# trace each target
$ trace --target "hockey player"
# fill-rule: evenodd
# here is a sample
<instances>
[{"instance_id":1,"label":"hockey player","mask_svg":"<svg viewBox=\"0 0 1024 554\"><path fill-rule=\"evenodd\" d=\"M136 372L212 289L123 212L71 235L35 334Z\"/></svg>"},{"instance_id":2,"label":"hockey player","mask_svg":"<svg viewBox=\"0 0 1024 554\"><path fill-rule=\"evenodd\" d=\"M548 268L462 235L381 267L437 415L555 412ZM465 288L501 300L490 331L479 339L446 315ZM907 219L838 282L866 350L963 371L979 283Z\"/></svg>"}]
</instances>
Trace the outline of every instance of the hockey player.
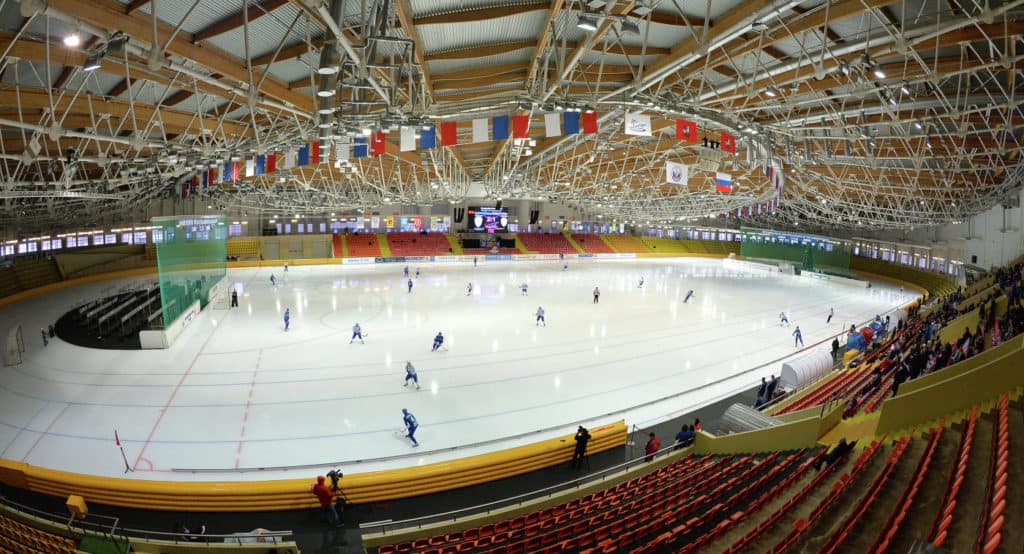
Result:
<instances>
[{"instance_id":1,"label":"hockey player","mask_svg":"<svg viewBox=\"0 0 1024 554\"><path fill-rule=\"evenodd\" d=\"M477 256L474 256L473 260L474 266L475 267L477 267L478 260Z\"/></svg>"},{"instance_id":2,"label":"hockey player","mask_svg":"<svg viewBox=\"0 0 1024 554\"><path fill-rule=\"evenodd\" d=\"M524 282L521 286L521 295L524 296L528 296L528 284Z\"/></svg>"},{"instance_id":3,"label":"hockey player","mask_svg":"<svg viewBox=\"0 0 1024 554\"><path fill-rule=\"evenodd\" d=\"M466 296L471 296L473 291L473 284L471 283L467 283L467 292Z\"/></svg>"},{"instance_id":4,"label":"hockey player","mask_svg":"<svg viewBox=\"0 0 1024 554\"><path fill-rule=\"evenodd\" d=\"M683 301L684 303L688 303L688 302L693 296L694 292L691 288L687 293Z\"/></svg>"},{"instance_id":5,"label":"hockey player","mask_svg":"<svg viewBox=\"0 0 1024 554\"><path fill-rule=\"evenodd\" d=\"M826 324L829 324L834 315L834 308L830 308L829 315L828 313Z\"/></svg>"},{"instance_id":6,"label":"hockey player","mask_svg":"<svg viewBox=\"0 0 1024 554\"><path fill-rule=\"evenodd\" d=\"M408 291L408 293L411 293L413 287L413 283L412 279L409 279L407 283Z\"/></svg>"},{"instance_id":7,"label":"hockey player","mask_svg":"<svg viewBox=\"0 0 1024 554\"><path fill-rule=\"evenodd\" d=\"M599 303L600 293L599 289L596 285L593 291L593 303L595 304Z\"/></svg>"},{"instance_id":8,"label":"hockey player","mask_svg":"<svg viewBox=\"0 0 1024 554\"><path fill-rule=\"evenodd\" d=\"M568 266L567 262L563 262L563 271L566 271L568 267Z\"/></svg>"},{"instance_id":9,"label":"hockey player","mask_svg":"<svg viewBox=\"0 0 1024 554\"><path fill-rule=\"evenodd\" d=\"M289 330L290 320L290 313L289 309L286 308L286 309L283 316L284 322L284 329L286 332Z\"/></svg>"},{"instance_id":10,"label":"hockey player","mask_svg":"<svg viewBox=\"0 0 1024 554\"><path fill-rule=\"evenodd\" d=\"M407 361L405 368L406 374L404 387L409 387L409 381L412 380L415 385L417 390L421 388L418 381L417 373L415 367L411 363L411 361Z\"/></svg>"},{"instance_id":11,"label":"hockey player","mask_svg":"<svg viewBox=\"0 0 1024 554\"><path fill-rule=\"evenodd\" d=\"M779 316L780 320L780 326L789 326L790 323L785 312L780 312Z\"/></svg>"},{"instance_id":12,"label":"hockey player","mask_svg":"<svg viewBox=\"0 0 1024 554\"><path fill-rule=\"evenodd\" d=\"M405 277L409 277L409 268L410 267L406 266L404 268L404 275Z\"/></svg>"},{"instance_id":13,"label":"hockey player","mask_svg":"<svg viewBox=\"0 0 1024 554\"><path fill-rule=\"evenodd\" d=\"M439 331L435 338L434 338L432 351L436 351L443 345L444 339L442 332Z\"/></svg>"},{"instance_id":14,"label":"hockey player","mask_svg":"<svg viewBox=\"0 0 1024 554\"><path fill-rule=\"evenodd\" d=\"M403 421L408 432L407 437L412 442L412 446L418 447L418 443L415 438L414 435L418 427L418 423L414 415L406 409L403 408Z\"/></svg>"},{"instance_id":15,"label":"hockey player","mask_svg":"<svg viewBox=\"0 0 1024 554\"><path fill-rule=\"evenodd\" d=\"M542 322L546 328L546 323L544 315L544 309L539 306L536 312L536 325L540 325Z\"/></svg>"},{"instance_id":16,"label":"hockey player","mask_svg":"<svg viewBox=\"0 0 1024 554\"><path fill-rule=\"evenodd\" d=\"M644 278L642 275L639 282L638 288L642 288L644 284Z\"/></svg>"},{"instance_id":17,"label":"hockey player","mask_svg":"<svg viewBox=\"0 0 1024 554\"><path fill-rule=\"evenodd\" d=\"M283 264L283 272L287 273L288 271L289 265L287 261L286 260Z\"/></svg>"},{"instance_id":18,"label":"hockey player","mask_svg":"<svg viewBox=\"0 0 1024 554\"><path fill-rule=\"evenodd\" d=\"M415 272L415 278L418 279L420 275L420 268L417 268Z\"/></svg>"},{"instance_id":19,"label":"hockey player","mask_svg":"<svg viewBox=\"0 0 1024 554\"><path fill-rule=\"evenodd\" d=\"M800 346L800 347L804 346L801 332L799 326L797 326L792 334L795 338L794 347Z\"/></svg>"},{"instance_id":20,"label":"hockey player","mask_svg":"<svg viewBox=\"0 0 1024 554\"><path fill-rule=\"evenodd\" d=\"M360 325L357 322L352 329L352 337L350 340L350 344L352 344L354 340L359 339L361 344L365 344L363 339L362 332Z\"/></svg>"},{"instance_id":21,"label":"hockey player","mask_svg":"<svg viewBox=\"0 0 1024 554\"><path fill-rule=\"evenodd\" d=\"M272 273L270 276L270 281L272 285L272 286L276 287L276 279L274 275Z\"/></svg>"}]
</instances>

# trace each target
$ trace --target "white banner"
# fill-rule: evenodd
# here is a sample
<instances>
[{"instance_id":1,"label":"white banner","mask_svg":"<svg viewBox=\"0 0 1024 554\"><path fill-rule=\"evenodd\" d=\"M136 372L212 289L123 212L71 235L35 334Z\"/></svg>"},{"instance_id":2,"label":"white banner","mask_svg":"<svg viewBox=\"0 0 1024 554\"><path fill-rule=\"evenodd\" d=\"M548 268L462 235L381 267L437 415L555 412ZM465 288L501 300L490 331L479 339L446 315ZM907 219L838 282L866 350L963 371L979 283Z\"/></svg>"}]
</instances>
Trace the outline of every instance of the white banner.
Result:
<instances>
[{"instance_id":1,"label":"white banner","mask_svg":"<svg viewBox=\"0 0 1024 554\"><path fill-rule=\"evenodd\" d=\"M561 113L550 113L544 115L545 131L545 137L552 137L561 136Z\"/></svg>"},{"instance_id":2,"label":"white banner","mask_svg":"<svg viewBox=\"0 0 1024 554\"><path fill-rule=\"evenodd\" d=\"M413 151L416 149L416 141L417 127L403 126L400 131L400 151L404 152Z\"/></svg>"},{"instance_id":3,"label":"white banner","mask_svg":"<svg viewBox=\"0 0 1024 554\"><path fill-rule=\"evenodd\" d=\"M688 166L684 164L668 161L666 161L666 182L678 185L686 185L688 182Z\"/></svg>"},{"instance_id":4,"label":"white banner","mask_svg":"<svg viewBox=\"0 0 1024 554\"><path fill-rule=\"evenodd\" d=\"M625 134L629 135L648 136L652 136L652 126L650 116L640 113L627 113L625 117Z\"/></svg>"},{"instance_id":5,"label":"white banner","mask_svg":"<svg viewBox=\"0 0 1024 554\"><path fill-rule=\"evenodd\" d=\"M489 141L488 123L488 119L484 118L472 120L472 143L486 142Z\"/></svg>"}]
</instances>

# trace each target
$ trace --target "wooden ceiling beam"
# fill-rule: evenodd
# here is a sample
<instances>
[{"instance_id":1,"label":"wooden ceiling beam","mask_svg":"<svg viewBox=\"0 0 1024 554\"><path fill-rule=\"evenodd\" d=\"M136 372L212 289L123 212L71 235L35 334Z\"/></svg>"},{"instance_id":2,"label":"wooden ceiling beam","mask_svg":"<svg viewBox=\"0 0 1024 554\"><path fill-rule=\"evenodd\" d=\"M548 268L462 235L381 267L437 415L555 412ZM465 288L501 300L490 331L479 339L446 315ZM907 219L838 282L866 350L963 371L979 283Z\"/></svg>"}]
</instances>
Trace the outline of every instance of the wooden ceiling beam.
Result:
<instances>
[{"instance_id":1,"label":"wooden ceiling beam","mask_svg":"<svg viewBox=\"0 0 1024 554\"><path fill-rule=\"evenodd\" d=\"M446 24L452 24L481 21L516 15L534 11L547 10L551 4L547 1L543 0L524 4L503 3L494 6L419 17L413 19L413 24L417 26L423 25Z\"/></svg>"},{"instance_id":2,"label":"wooden ceiling beam","mask_svg":"<svg viewBox=\"0 0 1024 554\"><path fill-rule=\"evenodd\" d=\"M273 61L276 63L293 59L300 57L308 52L322 48L324 42L322 38L311 39L311 43L301 42L291 46L283 47L275 58L273 52L258 56L252 59L252 65L255 67L266 65Z\"/></svg>"},{"instance_id":3,"label":"wooden ceiling beam","mask_svg":"<svg viewBox=\"0 0 1024 554\"><path fill-rule=\"evenodd\" d=\"M247 12L240 11L225 17L203 28L192 35L192 40L194 44L231 31L243 26L247 17L250 23L266 15L282 5L286 4L289 0L264 0L257 5L250 4L248 0L243 0L243 9Z\"/></svg>"},{"instance_id":4,"label":"wooden ceiling beam","mask_svg":"<svg viewBox=\"0 0 1024 554\"><path fill-rule=\"evenodd\" d=\"M526 78L526 71L517 71L493 75L486 76L473 79L467 79L455 81L441 82L435 86L435 90L445 90L470 88L500 83L520 81Z\"/></svg>"},{"instance_id":5,"label":"wooden ceiling beam","mask_svg":"<svg viewBox=\"0 0 1024 554\"><path fill-rule=\"evenodd\" d=\"M137 10L149 4L151 0L132 0L125 8L124 14L131 14Z\"/></svg>"},{"instance_id":6,"label":"wooden ceiling beam","mask_svg":"<svg viewBox=\"0 0 1024 554\"><path fill-rule=\"evenodd\" d=\"M441 52L431 53L424 54L424 62L439 60L476 58L501 54L534 47L536 41L528 40L483 45Z\"/></svg>"}]
</instances>

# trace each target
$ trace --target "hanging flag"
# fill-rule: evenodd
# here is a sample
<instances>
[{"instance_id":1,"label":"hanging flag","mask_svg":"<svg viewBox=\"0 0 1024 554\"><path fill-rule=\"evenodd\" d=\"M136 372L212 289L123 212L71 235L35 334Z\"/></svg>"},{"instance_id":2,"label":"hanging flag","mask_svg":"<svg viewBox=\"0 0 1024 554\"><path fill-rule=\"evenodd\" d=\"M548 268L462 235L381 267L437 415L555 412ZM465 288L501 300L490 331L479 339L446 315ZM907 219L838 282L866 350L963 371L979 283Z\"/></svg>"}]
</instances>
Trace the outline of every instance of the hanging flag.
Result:
<instances>
[{"instance_id":1,"label":"hanging flag","mask_svg":"<svg viewBox=\"0 0 1024 554\"><path fill-rule=\"evenodd\" d=\"M181 187L181 198L183 199L188 197L190 189L188 181L183 181Z\"/></svg>"},{"instance_id":2,"label":"hanging flag","mask_svg":"<svg viewBox=\"0 0 1024 554\"><path fill-rule=\"evenodd\" d=\"M241 161L231 161L231 180L236 181L241 177Z\"/></svg>"},{"instance_id":3,"label":"hanging flag","mask_svg":"<svg viewBox=\"0 0 1024 554\"><path fill-rule=\"evenodd\" d=\"M298 149L297 157L297 161L296 166L302 166L309 165L310 161L310 149L308 143Z\"/></svg>"},{"instance_id":4,"label":"hanging flag","mask_svg":"<svg viewBox=\"0 0 1024 554\"><path fill-rule=\"evenodd\" d=\"M598 125L597 115L596 111L591 111L587 112L584 112L582 116L583 132L586 134L595 134L599 132Z\"/></svg>"},{"instance_id":5,"label":"hanging flag","mask_svg":"<svg viewBox=\"0 0 1024 554\"><path fill-rule=\"evenodd\" d=\"M492 140L505 140L509 138L509 116L499 116L492 119Z\"/></svg>"},{"instance_id":6,"label":"hanging flag","mask_svg":"<svg viewBox=\"0 0 1024 554\"><path fill-rule=\"evenodd\" d=\"M576 111L564 112L564 130L566 135L578 134L580 131L579 120L580 112Z\"/></svg>"},{"instance_id":7,"label":"hanging flag","mask_svg":"<svg viewBox=\"0 0 1024 554\"><path fill-rule=\"evenodd\" d=\"M487 118L472 119L472 143L486 142L489 140L488 133Z\"/></svg>"},{"instance_id":8,"label":"hanging flag","mask_svg":"<svg viewBox=\"0 0 1024 554\"><path fill-rule=\"evenodd\" d=\"M263 175L265 172L266 163L266 159L265 155L257 155L255 161L255 175Z\"/></svg>"},{"instance_id":9,"label":"hanging flag","mask_svg":"<svg viewBox=\"0 0 1024 554\"><path fill-rule=\"evenodd\" d=\"M207 179L204 183L204 189L217 183L217 178L218 168L210 168L207 172Z\"/></svg>"},{"instance_id":10,"label":"hanging flag","mask_svg":"<svg viewBox=\"0 0 1024 554\"><path fill-rule=\"evenodd\" d=\"M245 163L246 163L245 168L245 174L244 172L245 177L250 177L254 176L255 172L255 159L251 157L247 157Z\"/></svg>"},{"instance_id":11,"label":"hanging flag","mask_svg":"<svg viewBox=\"0 0 1024 554\"><path fill-rule=\"evenodd\" d=\"M420 134L420 149L432 149L436 147L436 136L435 127L432 126L427 129L421 129Z\"/></svg>"},{"instance_id":12,"label":"hanging flag","mask_svg":"<svg viewBox=\"0 0 1024 554\"><path fill-rule=\"evenodd\" d=\"M561 117L559 113L551 113L549 114L544 114L545 134L546 137L556 137L562 135L561 128Z\"/></svg>"},{"instance_id":13,"label":"hanging flag","mask_svg":"<svg viewBox=\"0 0 1024 554\"><path fill-rule=\"evenodd\" d=\"M337 162L348 161L350 156L350 147L351 139L347 136L342 136L335 146Z\"/></svg>"},{"instance_id":14,"label":"hanging flag","mask_svg":"<svg viewBox=\"0 0 1024 554\"><path fill-rule=\"evenodd\" d=\"M627 113L624 119L625 128L624 133L628 135L643 136L652 136L651 119L649 115L638 113Z\"/></svg>"},{"instance_id":15,"label":"hanging flag","mask_svg":"<svg viewBox=\"0 0 1024 554\"><path fill-rule=\"evenodd\" d=\"M201 171L201 182L202 190L204 190L208 189L208 173L207 171L203 171L202 173Z\"/></svg>"},{"instance_id":16,"label":"hanging flag","mask_svg":"<svg viewBox=\"0 0 1024 554\"><path fill-rule=\"evenodd\" d=\"M530 119L529 115L516 115L512 117L513 133L513 138L524 139L529 138L530 124Z\"/></svg>"},{"instance_id":17,"label":"hanging flag","mask_svg":"<svg viewBox=\"0 0 1024 554\"><path fill-rule=\"evenodd\" d=\"M442 122L440 126L441 128L441 146L453 146L457 144L457 123L453 121L446 122Z\"/></svg>"},{"instance_id":18,"label":"hanging flag","mask_svg":"<svg viewBox=\"0 0 1024 554\"><path fill-rule=\"evenodd\" d=\"M193 176L191 180L191 193L197 193L199 184L199 177L197 176Z\"/></svg>"},{"instance_id":19,"label":"hanging flag","mask_svg":"<svg viewBox=\"0 0 1024 554\"><path fill-rule=\"evenodd\" d=\"M732 178L730 174L726 173L718 172L716 175L716 179L715 183L717 192L730 193L732 192Z\"/></svg>"},{"instance_id":20,"label":"hanging flag","mask_svg":"<svg viewBox=\"0 0 1024 554\"><path fill-rule=\"evenodd\" d=\"M416 148L416 127L404 126L400 130L400 151L405 152L414 151Z\"/></svg>"},{"instance_id":21,"label":"hanging flag","mask_svg":"<svg viewBox=\"0 0 1024 554\"><path fill-rule=\"evenodd\" d=\"M226 161L223 166L222 173L222 182L229 182L233 180L231 168L233 164L229 161Z\"/></svg>"},{"instance_id":22,"label":"hanging flag","mask_svg":"<svg viewBox=\"0 0 1024 554\"><path fill-rule=\"evenodd\" d=\"M283 168L287 170L295 167L296 155L296 151L293 149L289 149L283 153L283 163L282 161Z\"/></svg>"},{"instance_id":23,"label":"hanging flag","mask_svg":"<svg viewBox=\"0 0 1024 554\"><path fill-rule=\"evenodd\" d=\"M721 150L727 152L735 154L736 149L735 140L734 136L722 130L721 137L721 144L720 146Z\"/></svg>"},{"instance_id":24,"label":"hanging flag","mask_svg":"<svg viewBox=\"0 0 1024 554\"><path fill-rule=\"evenodd\" d=\"M375 131L372 136L370 152L371 156L378 156L384 154L386 148L385 133L382 131Z\"/></svg>"},{"instance_id":25,"label":"hanging flag","mask_svg":"<svg viewBox=\"0 0 1024 554\"><path fill-rule=\"evenodd\" d=\"M354 142L353 153L353 158L363 158L367 157L368 153L368 146L366 137L356 137Z\"/></svg>"},{"instance_id":26,"label":"hanging flag","mask_svg":"<svg viewBox=\"0 0 1024 554\"><path fill-rule=\"evenodd\" d=\"M676 138L680 140L688 141L692 142L697 140L697 126L695 122L681 119L676 119Z\"/></svg>"},{"instance_id":27,"label":"hanging flag","mask_svg":"<svg viewBox=\"0 0 1024 554\"><path fill-rule=\"evenodd\" d=\"M320 144L318 140L309 144L311 163L315 165L320 163Z\"/></svg>"},{"instance_id":28,"label":"hanging flag","mask_svg":"<svg viewBox=\"0 0 1024 554\"><path fill-rule=\"evenodd\" d=\"M276 170L276 165L277 153L271 153L266 156L266 168L265 166L266 173L274 173Z\"/></svg>"},{"instance_id":29,"label":"hanging flag","mask_svg":"<svg viewBox=\"0 0 1024 554\"><path fill-rule=\"evenodd\" d=\"M680 185L686 185L688 181L688 166L683 164L669 161L666 161L666 180L668 183Z\"/></svg>"}]
</instances>

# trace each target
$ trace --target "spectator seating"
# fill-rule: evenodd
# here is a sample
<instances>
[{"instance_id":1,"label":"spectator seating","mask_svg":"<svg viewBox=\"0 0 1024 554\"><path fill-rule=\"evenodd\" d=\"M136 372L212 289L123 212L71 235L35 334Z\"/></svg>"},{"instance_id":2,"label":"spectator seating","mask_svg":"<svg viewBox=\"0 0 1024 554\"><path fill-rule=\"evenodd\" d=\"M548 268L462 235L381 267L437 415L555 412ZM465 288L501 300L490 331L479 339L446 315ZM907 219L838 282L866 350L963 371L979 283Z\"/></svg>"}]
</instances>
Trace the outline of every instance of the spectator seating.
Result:
<instances>
[{"instance_id":1,"label":"spectator seating","mask_svg":"<svg viewBox=\"0 0 1024 554\"><path fill-rule=\"evenodd\" d=\"M604 235L604 238L607 242L616 251L622 253L645 253L650 251L639 238L630 235L614 234L609 235Z\"/></svg>"},{"instance_id":2,"label":"spectator seating","mask_svg":"<svg viewBox=\"0 0 1024 554\"><path fill-rule=\"evenodd\" d=\"M341 258L345 256L345 244L343 235L336 233L332 235L332 256L335 258Z\"/></svg>"},{"instance_id":3,"label":"spectator seating","mask_svg":"<svg viewBox=\"0 0 1024 554\"><path fill-rule=\"evenodd\" d=\"M510 254L508 255L522 254L517 248L504 247L499 247L496 253L489 248L464 248L462 252L466 255L482 256L488 254Z\"/></svg>"},{"instance_id":4,"label":"spectator seating","mask_svg":"<svg viewBox=\"0 0 1024 554\"><path fill-rule=\"evenodd\" d=\"M586 253L615 253L602 239L600 235L592 234L571 234L573 239Z\"/></svg>"},{"instance_id":5,"label":"spectator seating","mask_svg":"<svg viewBox=\"0 0 1024 554\"><path fill-rule=\"evenodd\" d=\"M36 528L22 523L4 515L0 515L0 547L19 554L78 554L77 543L70 539L48 533Z\"/></svg>"},{"instance_id":6,"label":"spectator seating","mask_svg":"<svg viewBox=\"0 0 1024 554\"><path fill-rule=\"evenodd\" d=\"M387 240L393 256L421 256L444 255L448 254L449 244L447 238L441 233L430 233L400 232L400 233L387 233Z\"/></svg>"},{"instance_id":7,"label":"spectator seating","mask_svg":"<svg viewBox=\"0 0 1024 554\"><path fill-rule=\"evenodd\" d=\"M348 255L351 257L379 257L382 255L376 234L369 233L348 234L345 239L348 249Z\"/></svg>"},{"instance_id":8,"label":"spectator seating","mask_svg":"<svg viewBox=\"0 0 1024 554\"><path fill-rule=\"evenodd\" d=\"M228 239L227 244L227 256L231 257L235 257L241 260L255 260L260 258L260 242L259 238L253 237L233 237Z\"/></svg>"},{"instance_id":9,"label":"spectator seating","mask_svg":"<svg viewBox=\"0 0 1024 554\"><path fill-rule=\"evenodd\" d=\"M525 233L519 233L518 237L529 251L546 254L575 254L578 252L569 241L561 234Z\"/></svg>"},{"instance_id":10,"label":"spectator seating","mask_svg":"<svg viewBox=\"0 0 1024 554\"><path fill-rule=\"evenodd\" d=\"M907 266L890 263L882 260L858 256L850 256L850 269L856 271L862 271L885 277L893 278L914 283L924 288L933 296L940 296L951 293L957 289L956 283L941 274L920 270Z\"/></svg>"}]
</instances>

